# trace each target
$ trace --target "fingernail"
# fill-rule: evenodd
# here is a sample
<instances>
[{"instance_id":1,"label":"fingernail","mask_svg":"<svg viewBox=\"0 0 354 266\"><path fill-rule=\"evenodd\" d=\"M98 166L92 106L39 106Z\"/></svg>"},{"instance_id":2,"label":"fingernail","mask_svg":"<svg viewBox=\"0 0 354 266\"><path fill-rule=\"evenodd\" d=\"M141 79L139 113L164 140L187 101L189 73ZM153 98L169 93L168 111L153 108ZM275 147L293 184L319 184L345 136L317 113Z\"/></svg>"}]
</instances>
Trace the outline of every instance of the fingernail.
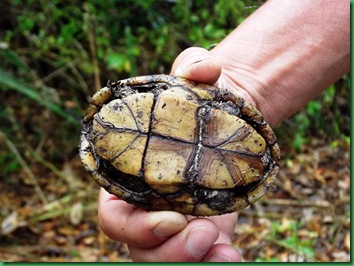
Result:
<instances>
[{"instance_id":1,"label":"fingernail","mask_svg":"<svg viewBox=\"0 0 354 266\"><path fill-rule=\"evenodd\" d=\"M198 228L194 228L188 233L187 237L186 248L187 250L192 256L197 257L203 256L210 248L215 242L216 241L218 236L218 232L214 229L207 227L196 227ZM215 237L211 236L215 235Z\"/></svg>"},{"instance_id":2,"label":"fingernail","mask_svg":"<svg viewBox=\"0 0 354 266\"><path fill-rule=\"evenodd\" d=\"M175 73L176 76L183 76L185 75L187 70L194 64L199 63L203 61L212 60L209 58L204 58L200 56L194 56L189 58L185 61L179 66L176 68Z\"/></svg>"},{"instance_id":3,"label":"fingernail","mask_svg":"<svg viewBox=\"0 0 354 266\"><path fill-rule=\"evenodd\" d=\"M151 227L155 235L160 238L165 238L175 234L179 232L185 228L187 226L188 222L187 218L183 215L179 213L175 212L167 211L161 211L159 212L150 212L148 216L148 220L147 222Z\"/></svg>"},{"instance_id":4,"label":"fingernail","mask_svg":"<svg viewBox=\"0 0 354 266\"><path fill-rule=\"evenodd\" d=\"M173 74L176 76L183 76L184 72L182 67L178 66L180 67L177 67Z\"/></svg>"},{"instance_id":5,"label":"fingernail","mask_svg":"<svg viewBox=\"0 0 354 266\"><path fill-rule=\"evenodd\" d=\"M230 258L224 255L218 254L213 254L208 260L208 262L233 262L235 261Z\"/></svg>"},{"instance_id":6,"label":"fingernail","mask_svg":"<svg viewBox=\"0 0 354 266\"><path fill-rule=\"evenodd\" d=\"M153 228L153 233L160 238L165 238L173 235L181 231L187 224L188 223L182 222L174 221L168 220L170 221L162 221L156 225L154 229Z\"/></svg>"}]
</instances>

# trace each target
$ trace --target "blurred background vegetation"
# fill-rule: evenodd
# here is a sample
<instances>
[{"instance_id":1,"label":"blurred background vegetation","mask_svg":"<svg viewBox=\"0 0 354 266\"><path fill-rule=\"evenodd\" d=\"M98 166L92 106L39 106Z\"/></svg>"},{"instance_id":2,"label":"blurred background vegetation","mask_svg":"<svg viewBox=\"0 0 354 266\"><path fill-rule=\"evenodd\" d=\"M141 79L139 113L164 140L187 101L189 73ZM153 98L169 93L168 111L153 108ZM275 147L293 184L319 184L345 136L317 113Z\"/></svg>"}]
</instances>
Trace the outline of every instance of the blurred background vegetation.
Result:
<instances>
[{"instance_id":1,"label":"blurred background vegetation","mask_svg":"<svg viewBox=\"0 0 354 266\"><path fill-rule=\"evenodd\" d=\"M95 206L90 209L97 196L97 187L84 171L78 158L78 145L82 118L91 95L107 83L108 79L117 80L132 76L160 73L169 73L172 62L181 51L190 46L198 46L211 49L264 2L255 0L219 0L213 1L189 0L138 0L134 1L112 0L67 1L19 0L2 0L0 5L0 188L6 197L5 206L1 211L0 216L4 222L16 209L31 206L29 213L16 214L22 217L10 221L10 229L14 232L21 220L31 224L73 213L72 202L83 203L83 212L95 213ZM276 129L285 159L289 160L308 147L312 139L320 139L334 148L343 142L349 144L350 129L349 76L345 76ZM62 206L60 210L49 213L49 204L55 202ZM11 241L9 234L3 231L2 241ZM48 207L37 212L33 211L35 206ZM11 197L18 199L22 196L26 197L18 202L11 202Z\"/></svg>"}]
</instances>

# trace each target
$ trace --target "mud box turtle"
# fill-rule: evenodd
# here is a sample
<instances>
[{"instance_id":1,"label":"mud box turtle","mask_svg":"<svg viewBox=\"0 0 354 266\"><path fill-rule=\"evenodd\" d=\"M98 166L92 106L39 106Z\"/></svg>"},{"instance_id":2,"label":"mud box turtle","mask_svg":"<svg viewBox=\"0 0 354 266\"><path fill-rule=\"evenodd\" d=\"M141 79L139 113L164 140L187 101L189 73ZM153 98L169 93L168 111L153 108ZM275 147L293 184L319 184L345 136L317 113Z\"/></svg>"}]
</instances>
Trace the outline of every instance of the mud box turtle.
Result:
<instances>
[{"instance_id":1,"label":"mud box turtle","mask_svg":"<svg viewBox=\"0 0 354 266\"><path fill-rule=\"evenodd\" d=\"M80 148L80 157L86 169L97 183L111 193L136 206L149 210L173 210L181 213L201 216L218 215L239 210L256 201L266 193L278 172L277 162L280 154L275 135L258 110L237 95L227 90L168 75L151 75L131 78L114 82L110 82L93 96L83 120Z\"/></svg>"}]
</instances>

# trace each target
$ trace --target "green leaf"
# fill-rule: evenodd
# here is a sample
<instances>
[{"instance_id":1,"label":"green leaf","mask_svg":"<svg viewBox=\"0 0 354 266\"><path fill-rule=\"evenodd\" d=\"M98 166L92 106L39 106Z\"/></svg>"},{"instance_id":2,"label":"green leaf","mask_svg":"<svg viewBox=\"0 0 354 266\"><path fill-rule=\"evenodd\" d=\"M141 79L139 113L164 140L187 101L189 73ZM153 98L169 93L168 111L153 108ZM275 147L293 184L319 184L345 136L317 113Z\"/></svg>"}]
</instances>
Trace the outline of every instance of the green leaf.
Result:
<instances>
[{"instance_id":1,"label":"green leaf","mask_svg":"<svg viewBox=\"0 0 354 266\"><path fill-rule=\"evenodd\" d=\"M301 133L303 132L296 132L296 134L294 136L293 143L292 141L292 146L298 151L300 151L301 150L303 145L307 142L307 138Z\"/></svg>"},{"instance_id":2,"label":"green leaf","mask_svg":"<svg viewBox=\"0 0 354 266\"><path fill-rule=\"evenodd\" d=\"M108 68L117 70L119 72L125 71L130 72L130 62L128 56L124 54L120 53L110 53L112 54L108 54L105 59L107 64Z\"/></svg>"},{"instance_id":3,"label":"green leaf","mask_svg":"<svg viewBox=\"0 0 354 266\"><path fill-rule=\"evenodd\" d=\"M28 32L32 30L35 24L35 23L33 19L23 15L21 15L18 17L19 23L19 29L24 32Z\"/></svg>"},{"instance_id":4,"label":"green leaf","mask_svg":"<svg viewBox=\"0 0 354 266\"><path fill-rule=\"evenodd\" d=\"M28 66L24 64L23 60L20 57L17 53L10 49L6 49L4 50L0 50L0 56L2 59L1 65L2 64L4 64L9 63L18 69L19 72L27 72L30 70Z\"/></svg>"},{"instance_id":5,"label":"green leaf","mask_svg":"<svg viewBox=\"0 0 354 266\"><path fill-rule=\"evenodd\" d=\"M307 113L310 117L313 117L318 114L322 107L322 105L319 101L315 100L313 100L309 102L306 107Z\"/></svg>"}]
</instances>

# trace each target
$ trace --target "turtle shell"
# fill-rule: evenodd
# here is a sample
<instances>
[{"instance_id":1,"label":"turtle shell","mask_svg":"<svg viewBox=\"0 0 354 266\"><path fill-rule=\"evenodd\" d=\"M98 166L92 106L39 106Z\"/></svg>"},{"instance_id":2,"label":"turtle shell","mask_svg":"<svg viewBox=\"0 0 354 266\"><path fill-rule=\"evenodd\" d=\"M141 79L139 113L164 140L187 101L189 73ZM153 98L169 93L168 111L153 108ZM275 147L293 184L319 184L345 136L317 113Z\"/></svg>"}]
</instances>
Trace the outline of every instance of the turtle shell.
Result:
<instances>
[{"instance_id":1,"label":"turtle shell","mask_svg":"<svg viewBox=\"0 0 354 266\"><path fill-rule=\"evenodd\" d=\"M93 96L83 120L80 148L80 157L86 169L97 183L111 193L136 206L149 210L171 210L186 214L201 216L217 215L237 211L256 201L266 193L278 172L277 162L280 154L275 135L258 110L237 95L227 90L169 75L151 75L131 78L114 82L110 82Z\"/></svg>"}]
</instances>

